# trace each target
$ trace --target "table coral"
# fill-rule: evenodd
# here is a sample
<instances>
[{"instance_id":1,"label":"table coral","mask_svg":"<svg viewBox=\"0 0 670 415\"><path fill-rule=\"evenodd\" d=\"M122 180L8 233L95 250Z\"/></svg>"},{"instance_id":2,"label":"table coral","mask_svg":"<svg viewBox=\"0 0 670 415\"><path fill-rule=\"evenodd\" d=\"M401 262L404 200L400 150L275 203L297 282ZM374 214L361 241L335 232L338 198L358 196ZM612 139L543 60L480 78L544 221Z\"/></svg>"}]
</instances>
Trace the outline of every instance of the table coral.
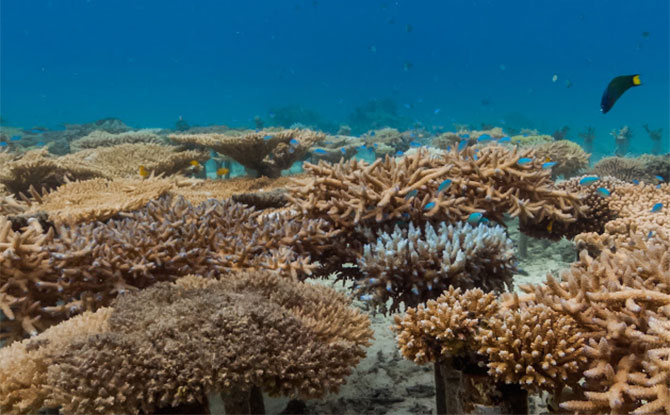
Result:
<instances>
[{"instance_id":1,"label":"table coral","mask_svg":"<svg viewBox=\"0 0 670 415\"><path fill-rule=\"evenodd\" d=\"M112 133L101 130L95 130L85 136L70 142L70 147L72 152L100 147L109 147L121 144L149 143L156 144L163 144L164 140L154 132L156 130L147 130L129 131L118 133Z\"/></svg>"},{"instance_id":2,"label":"table coral","mask_svg":"<svg viewBox=\"0 0 670 415\"><path fill-rule=\"evenodd\" d=\"M121 178L139 177L139 166L144 166L147 172L154 175L171 175L193 171L192 161L203 163L209 159L209 153L202 150L185 150L179 147L148 143L136 143L134 144L120 144L110 147L101 147L83 150L60 158L61 162L67 164L75 163L93 166L103 172L106 177Z\"/></svg>"},{"instance_id":3,"label":"table coral","mask_svg":"<svg viewBox=\"0 0 670 415\"><path fill-rule=\"evenodd\" d=\"M8 410L18 411L19 406L35 408L42 402L50 406L60 406L65 413L152 413L157 409L203 400L207 394L222 392L224 396L248 394L252 388L259 388L272 395L313 398L337 391L358 361L363 357L372 335L369 317L350 307L350 299L328 287L308 284L282 278L267 272L221 274L218 281L190 275L174 283L161 283L147 289L121 297L114 303L112 313L104 315L106 327L102 330L65 337L36 355L24 352L30 343L38 344L60 329L60 325L41 335L0 351L0 362L9 362L19 354L24 364L35 366L40 375L36 384L8 382L4 387L21 399L12 399L3 393L0 400ZM47 360L49 366L33 364Z\"/></svg>"},{"instance_id":4,"label":"table coral","mask_svg":"<svg viewBox=\"0 0 670 415\"><path fill-rule=\"evenodd\" d=\"M282 170L290 168L293 163L302 159L310 148L325 139L325 134L305 129L288 129L279 131L265 130L243 134L173 134L168 137L178 143L195 145L201 148L210 149L232 158L245 167L255 172L259 175L274 178L280 176Z\"/></svg>"}]
</instances>

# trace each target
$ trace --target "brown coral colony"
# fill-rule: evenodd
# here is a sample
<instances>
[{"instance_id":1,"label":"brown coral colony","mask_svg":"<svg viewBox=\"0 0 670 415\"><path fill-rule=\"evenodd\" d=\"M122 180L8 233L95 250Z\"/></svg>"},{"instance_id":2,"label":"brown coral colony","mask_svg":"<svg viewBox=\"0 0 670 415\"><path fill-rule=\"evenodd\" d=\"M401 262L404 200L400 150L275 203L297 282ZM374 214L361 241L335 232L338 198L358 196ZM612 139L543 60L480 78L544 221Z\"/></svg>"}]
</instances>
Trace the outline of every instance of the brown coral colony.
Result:
<instances>
[{"instance_id":1,"label":"brown coral colony","mask_svg":"<svg viewBox=\"0 0 670 415\"><path fill-rule=\"evenodd\" d=\"M433 134L384 128L354 137L344 128L335 136L305 128L260 128L256 131L202 126L174 134L162 130L86 131L67 141L70 155L16 145L0 152L0 410L4 413L26 414L53 408L65 414L155 413L163 410L208 413L212 396L219 395L227 413L263 413L263 394L307 400L341 392L373 341L373 321L392 335L405 364L433 364L436 413L493 413L528 412L528 403L548 398L545 412L670 414L670 183L670 163L665 155L605 157L590 167L590 155L574 142L530 131L509 137L498 127ZM516 242L530 239L535 249L546 241L560 241L571 249L573 263L562 271L545 268L545 280L518 279L525 266ZM663 131L646 129L652 139Z\"/></svg>"}]
</instances>

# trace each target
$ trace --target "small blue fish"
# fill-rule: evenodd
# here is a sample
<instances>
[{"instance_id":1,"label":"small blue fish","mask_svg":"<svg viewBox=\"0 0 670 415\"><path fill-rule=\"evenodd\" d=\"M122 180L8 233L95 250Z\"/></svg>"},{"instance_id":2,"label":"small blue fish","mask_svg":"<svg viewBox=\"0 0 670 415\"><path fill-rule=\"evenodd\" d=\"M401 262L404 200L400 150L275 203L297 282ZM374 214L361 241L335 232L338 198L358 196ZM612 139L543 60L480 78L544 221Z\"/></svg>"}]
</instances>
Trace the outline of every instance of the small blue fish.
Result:
<instances>
[{"instance_id":1,"label":"small blue fish","mask_svg":"<svg viewBox=\"0 0 670 415\"><path fill-rule=\"evenodd\" d=\"M289 142L292 146L296 146L300 143L299 142L298 140L293 138Z\"/></svg>"},{"instance_id":2,"label":"small blue fish","mask_svg":"<svg viewBox=\"0 0 670 415\"><path fill-rule=\"evenodd\" d=\"M596 190L596 192L597 194L602 197L607 197L611 194L609 190L603 187L601 187Z\"/></svg>"},{"instance_id":3,"label":"small blue fish","mask_svg":"<svg viewBox=\"0 0 670 415\"><path fill-rule=\"evenodd\" d=\"M468 142L466 141L461 141L458 146L458 151L461 151L467 146Z\"/></svg>"},{"instance_id":4,"label":"small blue fish","mask_svg":"<svg viewBox=\"0 0 670 415\"><path fill-rule=\"evenodd\" d=\"M488 224L490 222L488 218L484 217L482 217L480 221L481 224Z\"/></svg>"},{"instance_id":5,"label":"small blue fish","mask_svg":"<svg viewBox=\"0 0 670 415\"><path fill-rule=\"evenodd\" d=\"M272 136L270 135L266 135L262 138L267 141L268 140L272 139Z\"/></svg>"},{"instance_id":6,"label":"small blue fish","mask_svg":"<svg viewBox=\"0 0 670 415\"><path fill-rule=\"evenodd\" d=\"M657 203L652 207L651 212L654 213L661 211L661 210L663 207L663 203L659 203L661 202Z\"/></svg>"},{"instance_id":7,"label":"small blue fish","mask_svg":"<svg viewBox=\"0 0 670 415\"><path fill-rule=\"evenodd\" d=\"M315 148L314 153L323 155L327 153L324 149L322 149L318 148L320 149L316 149Z\"/></svg>"},{"instance_id":8,"label":"small blue fish","mask_svg":"<svg viewBox=\"0 0 670 415\"><path fill-rule=\"evenodd\" d=\"M375 148L379 147L378 146L378 143L374 143L373 146Z\"/></svg>"},{"instance_id":9,"label":"small blue fish","mask_svg":"<svg viewBox=\"0 0 670 415\"><path fill-rule=\"evenodd\" d=\"M656 175L655 178L660 181L663 182L664 180L664 178L662 176Z\"/></svg>"},{"instance_id":10,"label":"small blue fish","mask_svg":"<svg viewBox=\"0 0 670 415\"><path fill-rule=\"evenodd\" d=\"M417 287L414 285L411 290L412 293L417 296L419 295L419 291Z\"/></svg>"},{"instance_id":11,"label":"small blue fish","mask_svg":"<svg viewBox=\"0 0 670 415\"><path fill-rule=\"evenodd\" d=\"M500 143L504 143L511 142L511 137L507 136L502 137L499 141Z\"/></svg>"},{"instance_id":12,"label":"small blue fish","mask_svg":"<svg viewBox=\"0 0 670 415\"><path fill-rule=\"evenodd\" d=\"M444 190L448 187L449 187L452 182L452 180L451 179L447 179L443 181L442 181L438 187L437 192L438 194Z\"/></svg>"},{"instance_id":13,"label":"small blue fish","mask_svg":"<svg viewBox=\"0 0 670 415\"><path fill-rule=\"evenodd\" d=\"M375 136L376 132L375 134L375 131L372 131L368 134L371 136Z\"/></svg>"},{"instance_id":14,"label":"small blue fish","mask_svg":"<svg viewBox=\"0 0 670 415\"><path fill-rule=\"evenodd\" d=\"M357 148L360 150L366 150L366 146L364 145L362 145Z\"/></svg>"},{"instance_id":15,"label":"small blue fish","mask_svg":"<svg viewBox=\"0 0 670 415\"><path fill-rule=\"evenodd\" d=\"M465 133L466 134L461 134L461 138L464 139L469 139L470 135L469 137L469 134Z\"/></svg>"},{"instance_id":16,"label":"small blue fish","mask_svg":"<svg viewBox=\"0 0 670 415\"><path fill-rule=\"evenodd\" d=\"M440 108L436 108L434 111L434 114L438 114L441 110Z\"/></svg>"},{"instance_id":17,"label":"small blue fish","mask_svg":"<svg viewBox=\"0 0 670 415\"><path fill-rule=\"evenodd\" d=\"M581 179L580 178L579 184L582 185L589 185L599 180L599 177L597 176L588 176Z\"/></svg>"},{"instance_id":18,"label":"small blue fish","mask_svg":"<svg viewBox=\"0 0 670 415\"><path fill-rule=\"evenodd\" d=\"M422 144L417 141L411 141L410 144L411 147L420 147L421 145Z\"/></svg>"},{"instance_id":19,"label":"small blue fish","mask_svg":"<svg viewBox=\"0 0 670 415\"><path fill-rule=\"evenodd\" d=\"M10 137L10 141L19 141L21 138L21 136L17 135L15 135Z\"/></svg>"},{"instance_id":20,"label":"small blue fish","mask_svg":"<svg viewBox=\"0 0 670 415\"><path fill-rule=\"evenodd\" d=\"M412 138L416 138L416 133L412 132L410 134L411 139Z\"/></svg>"},{"instance_id":21,"label":"small blue fish","mask_svg":"<svg viewBox=\"0 0 670 415\"><path fill-rule=\"evenodd\" d=\"M556 165L558 163L554 162L546 162L542 164L542 168L545 169L549 169Z\"/></svg>"},{"instance_id":22,"label":"small blue fish","mask_svg":"<svg viewBox=\"0 0 670 415\"><path fill-rule=\"evenodd\" d=\"M361 301L369 301L374 297L370 294L364 294L359 297Z\"/></svg>"},{"instance_id":23,"label":"small blue fish","mask_svg":"<svg viewBox=\"0 0 670 415\"><path fill-rule=\"evenodd\" d=\"M647 239L649 239L653 237L654 233L654 231L652 230L650 230L647 236Z\"/></svg>"},{"instance_id":24,"label":"small blue fish","mask_svg":"<svg viewBox=\"0 0 670 415\"><path fill-rule=\"evenodd\" d=\"M411 191L405 196L405 199L408 199L414 197L418 194L418 190L416 189L415 189Z\"/></svg>"},{"instance_id":25,"label":"small blue fish","mask_svg":"<svg viewBox=\"0 0 670 415\"><path fill-rule=\"evenodd\" d=\"M476 154L473 155L473 160L476 161L478 160L478 155Z\"/></svg>"},{"instance_id":26,"label":"small blue fish","mask_svg":"<svg viewBox=\"0 0 670 415\"><path fill-rule=\"evenodd\" d=\"M342 154L346 154L347 151L346 150L343 146L340 150Z\"/></svg>"},{"instance_id":27,"label":"small blue fish","mask_svg":"<svg viewBox=\"0 0 670 415\"><path fill-rule=\"evenodd\" d=\"M8 143L3 141L1 142L0 143L0 147L7 147L8 145Z\"/></svg>"},{"instance_id":28,"label":"small blue fish","mask_svg":"<svg viewBox=\"0 0 670 415\"><path fill-rule=\"evenodd\" d=\"M428 210L432 209L435 205L435 202L431 202L427 203L424 207L424 210Z\"/></svg>"},{"instance_id":29,"label":"small blue fish","mask_svg":"<svg viewBox=\"0 0 670 415\"><path fill-rule=\"evenodd\" d=\"M660 183L656 185L656 189L661 189L661 184Z\"/></svg>"},{"instance_id":30,"label":"small blue fish","mask_svg":"<svg viewBox=\"0 0 670 415\"><path fill-rule=\"evenodd\" d=\"M524 165L529 163L533 160L530 158L520 158L517 162L517 164L522 165Z\"/></svg>"},{"instance_id":31,"label":"small blue fish","mask_svg":"<svg viewBox=\"0 0 670 415\"><path fill-rule=\"evenodd\" d=\"M467 223L474 226L478 224L482 219L483 218L483 214L480 212L475 212L471 214L470 214L467 220Z\"/></svg>"},{"instance_id":32,"label":"small blue fish","mask_svg":"<svg viewBox=\"0 0 670 415\"><path fill-rule=\"evenodd\" d=\"M405 154L401 151L397 151L395 155L398 156L402 156Z\"/></svg>"},{"instance_id":33,"label":"small blue fish","mask_svg":"<svg viewBox=\"0 0 670 415\"><path fill-rule=\"evenodd\" d=\"M638 185L640 183L639 180L635 179L633 179L632 182L633 184Z\"/></svg>"},{"instance_id":34,"label":"small blue fish","mask_svg":"<svg viewBox=\"0 0 670 415\"><path fill-rule=\"evenodd\" d=\"M486 134L482 134L477 138L477 142L484 142L492 140L492 139L491 135L484 133Z\"/></svg>"}]
</instances>

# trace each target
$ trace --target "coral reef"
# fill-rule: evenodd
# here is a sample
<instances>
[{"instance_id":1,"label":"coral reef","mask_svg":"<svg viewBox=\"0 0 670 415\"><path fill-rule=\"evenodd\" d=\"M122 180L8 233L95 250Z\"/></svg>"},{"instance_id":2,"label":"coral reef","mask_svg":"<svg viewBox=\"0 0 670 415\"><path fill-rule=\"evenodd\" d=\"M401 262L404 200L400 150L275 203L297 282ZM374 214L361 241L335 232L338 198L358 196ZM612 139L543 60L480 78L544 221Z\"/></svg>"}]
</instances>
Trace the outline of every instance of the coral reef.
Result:
<instances>
[{"instance_id":1,"label":"coral reef","mask_svg":"<svg viewBox=\"0 0 670 415\"><path fill-rule=\"evenodd\" d=\"M499 146L489 146L477 152L471 149L461 152L454 151L435 157L423 150L403 157L379 159L369 165L363 161L353 160L332 165L324 162L317 164L305 163L304 168L311 176L289 188L289 206L306 217L326 220L336 229L344 231L337 252L320 259L324 272L338 271L350 276L355 270L342 268L340 262L355 262L362 252L362 246L375 240L361 234L357 227L376 229L399 220L420 225L428 221L436 223L443 221L450 223L467 220L472 214L479 214L501 224L505 213L532 221L553 220L557 222L574 222L583 208L578 196L555 188L548 171L541 168L542 161L533 158L532 150L509 149ZM337 262L328 257L340 258Z\"/></svg>"},{"instance_id":2,"label":"coral reef","mask_svg":"<svg viewBox=\"0 0 670 415\"><path fill-rule=\"evenodd\" d=\"M9 221L3 224L3 237L7 234L5 261L9 260L8 271L0 273L0 293L6 294L3 307L9 309L8 317L17 323L2 325L3 333L19 338L21 331L34 332L34 327L41 330L34 321L41 323L59 321L81 312L108 305L118 294L138 288L144 288L160 281L170 281L190 273L208 276L231 269L264 269L295 278L308 276L314 267L307 254L327 248L337 232L326 229L324 221L298 220L284 213L262 216L259 212L228 200L222 202L211 200L195 206L182 199L163 197L138 210L109 221L56 227L56 236L31 228L26 234L11 232Z\"/></svg>"},{"instance_id":3,"label":"coral reef","mask_svg":"<svg viewBox=\"0 0 670 415\"><path fill-rule=\"evenodd\" d=\"M568 140L560 140L538 145L535 149L537 156L542 159L556 163L551 169L552 177L562 176L567 179L576 175L588 167L590 154L586 153L578 144Z\"/></svg>"},{"instance_id":4,"label":"coral reef","mask_svg":"<svg viewBox=\"0 0 670 415\"><path fill-rule=\"evenodd\" d=\"M173 141L184 144L193 144L203 148L211 149L232 158L245 167L255 172L259 175L274 178L280 176L282 170L290 168L293 163L303 158L307 152L309 148L325 139L325 134L304 129L292 129L279 131L267 130L234 135L228 134L173 134L169 136Z\"/></svg>"},{"instance_id":5,"label":"coral reef","mask_svg":"<svg viewBox=\"0 0 670 415\"><path fill-rule=\"evenodd\" d=\"M35 406L41 401L50 406L60 406L66 413L150 413L159 408L178 406L183 403L203 400L208 393L223 392L224 398L248 394L255 387L272 394L312 398L337 391L352 368L365 354L371 335L368 316L348 307L350 300L325 286L305 284L281 278L266 272L223 274L218 281L189 275L173 284L165 283L122 297L114 304L112 313L103 315L105 327L74 335L69 344L47 345L47 350L32 358L48 359L51 365L39 367L42 377L38 384L27 390L25 385L8 384L20 399L7 400L3 407L12 410ZM0 350L0 362L9 361L13 352L20 355L27 364L34 364L24 350L32 342L38 344L61 328L57 326L47 333L18 344L14 350Z\"/></svg>"},{"instance_id":6,"label":"coral reef","mask_svg":"<svg viewBox=\"0 0 670 415\"><path fill-rule=\"evenodd\" d=\"M121 144L150 143L153 144L162 144L165 142L156 134L155 130L147 130L129 131L115 134L107 132L103 130L96 130L83 137L70 142L70 148L72 152L100 147L109 147Z\"/></svg>"},{"instance_id":7,"label":"coral reef","mask_svg":"<svg viewBox=\"0 0 670 415\"><path fill-rule=\"evenodd\" d=\"M358 267L366 278L359 283L357 295L371 294L370 304L385 312L387 300L391 299L390 312L397 312L401 302L410 307L434 298L451 286L465 289L478 287L488 291L502 291L511 287L515 258L513 245L501 226L490 227L483 224L473 227L469 224L460 222L453 225L443 223L435 227L427 222L423 229L412 224L405 228L396 226L392 233L382 233L374 244L364 245L363 254L358 260Z\"/></svg>"}]
</instances>

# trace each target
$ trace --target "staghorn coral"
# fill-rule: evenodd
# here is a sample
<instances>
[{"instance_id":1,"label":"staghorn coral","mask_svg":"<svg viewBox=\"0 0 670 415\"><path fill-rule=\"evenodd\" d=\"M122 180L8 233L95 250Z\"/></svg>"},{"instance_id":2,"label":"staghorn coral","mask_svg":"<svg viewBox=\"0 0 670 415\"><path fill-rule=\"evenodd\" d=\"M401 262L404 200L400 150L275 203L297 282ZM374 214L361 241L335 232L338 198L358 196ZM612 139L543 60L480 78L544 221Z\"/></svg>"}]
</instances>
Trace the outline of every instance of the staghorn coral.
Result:
<instances>
[{"instance_id":1,"label":"staghorn coral","mask_svg":"<svg viewBox=\"0 0 670 415\"><path fill-rule=\"evenodd\" d=\"M359 283L357 295L372 293L370 303L385 312L387 300L391 299L390 313L398 310L401 302L410 307L436 297L450 286L466 289L478 287L488 291L503 291L511 286L515 259L512 241L508 239L503 228L499 226L489 227L482 224L475 227L460 222L454 225L441 224L437 228L427 223L423 229L410 223L408 228L395 227L393 233L382 233L374 244L364 245L363 254L358 260L358 267L366 278Z\"/></svg>"},{"instance_id":2,"label":"staghorn coral","mask_svg":"<svg viewBox=\"0 0 670 415\"><path fill-rule=\"evenodd\" d=\"M119 144L138 143L162 144L163 140L156 134L155 130L146 130L130 131L118 133L112 133L101 130L95 130L83 137L70 142L70 148L73 153L81 150L102 147L111 147Z\"/></svg>"},{"instance_id":3,"label":"staghorn coral","mask_svg":"<svg viewBox=\"0 0 670 415\"><path fill-rule=\"evenodd\" d=\"M556 281L550 274L545 285L521 287L527 294L521 301L533 301L550 307L555 311L573 319L581 336L588 340L584 348L584 354L588 359L588 368L582 373L587 380L575 389L576 396L564 400L560 405L564 409L581 413L631 413L638 414L657 413L661 408L666 412L670 411L670 365L665 364L663 354L667 347L667 341L662 328L668 326L670 319L670 253L668 239L652 238L647 240L633 236L632 244L620 245L615 253L605 249L594 259L582 250L579 260Z\"/></svg>"},{"instance_id":4,"label":"staghorn coral","mask_svg":"<svg viewBox=\"0 0 670 415\"><path fill-rule=\"evenodd\" d=\"M582 350L586 340L581 334L574 320L569 316L557 312L544 304L530 304L520 308L506 308L486 319L486 326L477 332L475 343L479 348L478 352L486 357L490 375L506 383L516 383L533 392L544 390L555 392L560 391L566 384L575 387L588 361Z\"/></svg>"},{"instance_id":5,"label":"staghorn coral","mask_svg":"<svg viewBox=\"0 0 670 415\"><path fill-rule=\"evenodd\" d=\"M27 210L28 206L25 202L19 201L10 195L4 196L0 193L0 216L5 216L21 214Z\"/></svg>"},{"instance_id":6,"label":"staghorn coral","mask_svg":"<svg viewBox=\"0 0 670 415\"><path fill-rule=\"evenodd\" d=\"M486 293L480 289L470 289L463 291L452 286L436 299L406 310L406 314L394 316L394 324L392 328L397 336L398 347L405 358L419 364L440 361L444 356L451 357L467 354L471 349L480 326L485 321L491 318L500 311L500 305L493 293Z\"/></svg>"},{"instance_id":7,"label":"staghorn coral","mask_svg":"<svg viewBox=\"0 0 670 415\"><path fill-rule=\"evenodd\" d=\"M138 177L139 166L144 166L147 171L154 175L170 175L193 171L192 160L202 163L209 159L209 153L201 150L183 150L179 147L148 143L136 143L134 144L121 144L110 147L100 147L81 151L59 158L66 164L75 163L93 166L104 172L107 177L120 178L127 178Z\"/></svg>"},{"instance_id":8,"label":"staghorn coral","mask_svg":"<svg viewBox=\"0 0 670 415\"><path fill-rule=\"evenodd\" d=\"M255 132L249 132L243 135L221 134L174 134L169 136L173 141L184 144L193 144L203 148L211 149L232 158L245 167L254 171L259 175L275 178L280 176L282 170L290 168L293 163L303 158L310 148L325 139L325 134L305 129L289 129L280 131L266 130Z\"/></svg>"},{"instance_id":9,"label":"staghorn coral","mask_svg":"<svg viewBox=\"0 0 670 415\"><path fill-rule=\"evenodd\" d=\"M31 340L16 344L13 350L0 350L0 362L9 362L18 353L24 364L33 365L40 376L35 384L9 383L6 388L21 399L9 399L4 393L0 398L4 408L18 412L19 406L37 408L43 402L50 406L60 406L65 413L152 413L155 409L201 400L208 394L219 392L244 395L256 386L273 395L284 395L312 398L337 391L355 364L364 356L372 334L368 316L349 307L350 300L330 288L283 279L266 272L223 274L218 281L192 276L185 277L173 284L161 283L147 289L121 297L115 302L112 314L105 313L97 331L87 326L73 337L68 336L32 355L21 350L32 342L39 344L64 327L72 324L68 321Z\"/></svg>"},{"instance_id":10,"label":"staghorn coral","mask_svg":"<svg viewBox=\"0 0 670 415\"><path fill-rule=\"evenodd\" d=\"M70 343L79 339L108 331L107 321L112 313L112 308L102 308L93 313L87 312L49 328L35 337L11 344L0 349L0 409L3 413L26 414L34 414L44 407L45 400L49 397L50 392L48 387L47 370L53 362L53 357L58 353L70 347Z\"/></svg>"},{"instance_id":11,"label":"staghorn coral","mask_svg":"<svg viewBox=\"0 0 670 415\"><path fill-rule=\"evenodd\" d=\"M56 279L49 262L49 254L43 249L53 235L53 231L45 232L37 221L31 221L28 226L19 231L13 231L12 222L4 216L0 216L0 309L6 318L0 329L0 338L8 338L12 340L20 338L22 333L35 334L54 322L51 317L41 309L42 302L50 297L42 291L44 286L55 284Z\"/></svg>"},{"instance_id":12,"label":"staghorn coral","mask_svg":"<svg viewBox=\"0 0 670 415\"><path fill-rule=\"evenodd\" d=\"M150 203L144 208L103 223L87 223L74 226L58 226L56 230L57 238L35 231L28 235L38 241L28 244L27 252L36 252L40 261L39 274L18 274L8 287L21 287L20 291L8 291L6 302L14 314L21 312L22 319L28 323L34 320L44 324L36 327L39 331L45 326L85 311L108 305L120 293L149 286L160 281L171 281L190 272L208 276L230 269L267 269L282 275L294 277L309 275L314 266L309 259L308 253L326 249L336 233L326 229L322 221L298 220L284 213L261 216L259 212L228 200L222 202L211 200L195 207L181 198L175 200L167 196ZM23 331L34 332L33 327L24 322L23 326L7 325L8 336L20 337ZM20 260L31 266L34 261L29 258ZM10 232L9 245L17 236ZM17 266L10 263L10 271Z\"/></svg>"},{"instance_id":13,"label":"staghorn coral","mask_svg":"<svg viewBox=\"0 0 670 415\"><path fill-rule=\"evenodd\" d=\"M612 156L603 158L596 163L591 170L591 173L600 176L610 176L626 182L639 181L643 181L647 183L656 183L655 177L646 170L643 160L635 158Z\"/></svg>"},{"instance_id":14,"label":"staghorn coral","mask_svg":"<svg viewBox=\"0 0 670 415\"><path fill-rule=\"evenodd\" d=\"M626 183L610 177L601 177L594 183L587 185L581 185L580 180L587 176L580 176L558 183L555 187L571 194L576 194L580 196L581 203L584 209L574 222L567 223L554 221L549 218L538 222L533 222L522 219L519 224L520 230L525 234L531 235L537 238L543 238L553 240L557 240L563 237L572 238L580 234L588 232L603 232L607 223L616 218L617 212L611 205L611 200L616 198L619 190L625 187ZM604 188L611 192L611 196L604 196L599 193L598 188Z\"/></svg>"},{"instance_id":15,"label":"staghorn coral","mask_svg":"<svg viewBox=\"0 0 670 415\"><path fill-rule=\"evenodd\" d=\"M567 179L576 175L583 170L588 167L590 154L586 153L578 144L568 140L561 140L548 143L541 144L535 148L537 156L542 159L549 160L556 163L551 169L553 177L562 176Z\"/></svg>"},{"instance_id":16,"label":"staghorn coral","mask_svg":"<svg viewBox=\"0 0 670 415\"><path fill-rule=\"evenodd\" d=\"M377 160L372 165L356 160L331 165L323 162L316 165L305 162L304 168L311 176L289 188L289 207L311 218L325 219L336 229L343 231L343 237L336 256L343 262L355 262L364 244L372 241L355 230L359 226L374 229L399 220L421 225L426 222L452 222L465 221L473 212L483 213L487 218L502 223L505 213L538 222L546 219L561 222L573 222L583 209L578 196L555 188L547 170L541 168L541 161L535 160L519 164L520 159L533 156L532 150L509 149L499 146L481 148L477 155L470 149L460 153L454 150L437 158L424 151L402 157ZM335 270L352 274L327 258L319 258L327 272ZM451 183L438 194L438 187L447 179Z\"/></svg>"}]
</instances>

